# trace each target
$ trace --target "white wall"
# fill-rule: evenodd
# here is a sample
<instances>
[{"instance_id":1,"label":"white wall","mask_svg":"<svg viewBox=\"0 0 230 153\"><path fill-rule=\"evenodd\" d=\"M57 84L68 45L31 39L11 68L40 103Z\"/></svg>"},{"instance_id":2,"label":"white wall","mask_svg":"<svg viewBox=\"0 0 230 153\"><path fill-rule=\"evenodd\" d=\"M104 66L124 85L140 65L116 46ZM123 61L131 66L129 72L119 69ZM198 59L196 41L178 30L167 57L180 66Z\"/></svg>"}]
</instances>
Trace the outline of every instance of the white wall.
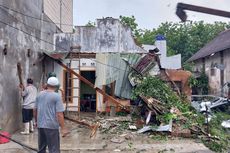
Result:
<instances>
[{"instance_id":1,"label":"white wall","mask_svg":"<svg viewBox=\"0 0 230 153\"><path fill-rule=\"evenodd\" d=\"M163 68L170 69L180 69L181 67L181 54L173 55L175 56L169 56L168 58L167 53L167 41L165 40L156 40L155 43L155 45L143 45L143 48L147 51L152 50L156 48L160 49L158 50L160 51L156 54L158 54L160 58L161 67Z\"/></svg>"},{"instance_id":2,"label":"white wall","mask_svg":"<svg viewBox=\"0 0 230 153\"><path fill-rule=\"evenodd\" d=\"M72 32L73 30L73 26L70 25L73 25L73 0L44 0L44 11L47 16L64 32ZM60 27L60 23L62 24Z\"/></svg>"},{"instance_id":3,"label":"white wall","mask_svg":"<svg viewBox=\"0 0 230 153\"><path fill-rule=\"evenodd\" d=\"M78 111L79 105L79 98L76 98L80 96L80 81L74 74L73 76L73 87L77 87L74 89L73 90L73 94L74 98L73 99L73 103L69 103L68 106L69 109L67 110L74 111ZM89 60L91 59L84 59L84 58L80 60L81 65L80 70L83 71L94 71L96 70L96 66L95 59ZM64 70L61 66L56 63L54 65L54 72L56 73L60 83L60 88L64 90L64 80L63 76L64 74ZM79 61L73 59L72 62L71 67L75 72L79 73ZM67 59L62 62L67 65L67 64L71 61ZM103 104L98 104L97 106L99 110L99 107L102 107ZM94 63L95 66L92 66L91 63ZM87 64L82 64L85 63ZM102 96L101 98L103 98ZM100 99L100 96L99 97ZM98 101L98 98L97 99Z\"/></svg>"}]
</instances>

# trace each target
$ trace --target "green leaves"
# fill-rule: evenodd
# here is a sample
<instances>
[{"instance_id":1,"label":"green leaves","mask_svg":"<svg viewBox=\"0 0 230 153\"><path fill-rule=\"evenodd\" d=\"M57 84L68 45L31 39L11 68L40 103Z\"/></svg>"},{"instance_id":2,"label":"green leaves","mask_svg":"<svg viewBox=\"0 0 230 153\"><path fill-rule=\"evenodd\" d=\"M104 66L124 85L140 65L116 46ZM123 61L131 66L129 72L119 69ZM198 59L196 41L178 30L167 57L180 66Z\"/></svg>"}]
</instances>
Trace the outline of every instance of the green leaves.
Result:
<instances>
[{"instance_id":1,"label":"green leaves","mask_svg":"<svg viewBox=\"0 0 230 153\"><path fill-rule=\"evenodd\" d=\"M172 55L172 51L176 54L182 54L182 62L184 62L187 60L207 43L213 39L216 35L222 31L227 29L229 26L229 24L220 22L217 22L213 24L207 24L201 21L199 22L194 22L178 23L174 23L170 22L162 23L157 29L153 29L151 32L152 36L151 35L152 39L158 34L162 34L166 37L167 41L168 49ZM142 43L145 43L150 41L145 41L146 39L145 35L146 36L151 37L146 34L150 32L146 30L145 32L140 39ZM154 43L153 41L152 44Z\"/></svg>"},{"instance_id":2,"label":"green leaves","mask_svg":"<svg viewBox=\"0 0 230 153\"><path fill-rule=\"evenodd\" d=\"M142 95L146 97L152 97L162 102L168 110L173 106L177 108L182 112L186 112L189 111L189 107L186 102L183 102L179 96L177 96L175 92L165 83L159 78L157 77L153 77L149 76L142 80L142 81L133 91L132 95L133 99L134 99L140 95Z\"/></svg>"},{"instance_id":3,"label":"green leaves","mask_svg":"<svg viewBox=\"0 0 230 153\"><path fill-rule=\"evenodd\" d=\"M196 22L188 21L190 22L180 23L166 22L161 24L158 28L154 29L142 29L138 28L138 25L134 16L128 17L124 16L120 16L121 23L125 25L130 27L136 40L138 44L154 44L156 35L161 34L165 36L167 40L167 49L168 53L166 54L170 55L181 54L182 56L182 64L186 61L207 43L210 41L215 37L221 32L229 28L230 28L230 24L228 23L220 22L216 22L212 24L206 23L202 21Z\"/></svg>"},{"instance_id":4,"label":"green leaves","mask_svg":"<svg viewBox=\"0 0 230 153\"><path fill-rule=\"evenodd\" d=\"M88 22L85 26L91 27L95 27L96 25L96 23L91 21L88 21Z\"/></svg>"},{"instance_id":5,"label":"green leaves","mask_svg":"<svg viewBox=\"0 0 230 153\"><path fill-rule=\"evenodd\" d=\"M198 83L198 81L193 75L189 77L188 81L190 88L195 87L197 87Z\"/></svg>"}]
</instances>

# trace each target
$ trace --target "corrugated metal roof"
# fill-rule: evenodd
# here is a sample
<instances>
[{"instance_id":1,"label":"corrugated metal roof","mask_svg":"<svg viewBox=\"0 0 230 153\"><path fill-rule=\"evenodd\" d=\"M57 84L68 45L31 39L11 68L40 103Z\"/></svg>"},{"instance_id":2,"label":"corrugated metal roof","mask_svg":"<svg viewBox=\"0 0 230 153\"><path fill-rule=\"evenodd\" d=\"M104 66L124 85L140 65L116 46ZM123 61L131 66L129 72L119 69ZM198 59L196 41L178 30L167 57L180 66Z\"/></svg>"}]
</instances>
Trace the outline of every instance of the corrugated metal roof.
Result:
<instances>
[{"instance_id":1,"label":"corrugated metal roof","mask_svg":"<svg viewBox=\"0 0 230 153\"><path fill-rule=\"evenodd\" d=\"M51 51L53 52L42 50L43 52L44 53L49 56L53 58L53 59L62 60L66 58L69 54L69 52L63 52Z\"/></svg>"},{"instance_id":2,"label":"corrugated metal roof","mask_svg":"<svg viewBox=\"0 0 230 153\"><path fill-rule=\"evenodd\" d=\"M130 71L130 67L128 65L125 61L132 65L138 62L141 57L141 55L137 54L130 54L110 53L97 53L96 56L97 65L96 66L96 79L95 86L100 88L103 85L107 85L115 81L116 81L115 88L115 95L119 97L124 98L130 99L132 87L128 80L128 75Z\"/></svg>"},{"instance_id":3,"label":"corrugated metal roof","mask_svg":"<svg viewBox=\"0 0 230 153\"><path fill-rule=\"evenodd\" d=\"M216 53L230 48L230 29L227 30L222 32L216 37L202 48L189 59L188 61L193 61L210 55L214 53Z\"/></svg>"}]
</instances>

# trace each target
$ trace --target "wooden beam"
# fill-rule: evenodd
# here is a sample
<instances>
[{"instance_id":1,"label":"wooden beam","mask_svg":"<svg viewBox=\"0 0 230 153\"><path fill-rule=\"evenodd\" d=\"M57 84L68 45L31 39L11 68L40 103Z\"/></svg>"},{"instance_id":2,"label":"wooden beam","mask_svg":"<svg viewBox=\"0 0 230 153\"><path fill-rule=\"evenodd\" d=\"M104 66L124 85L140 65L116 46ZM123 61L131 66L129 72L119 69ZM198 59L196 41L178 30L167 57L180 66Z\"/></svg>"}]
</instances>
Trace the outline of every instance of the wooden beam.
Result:
<instances>
[{"instance_id":1,"label":"wooden beam","mask_svg":"<svg viewBox=\"0 0 230 153\"><path fill-rule=\"evenodd\" d=\"M76 120L69 118L65 116L65 120L66 119L75 123L89 127L91 130L90 138L94 137L96 134L96 132L98 128L100 125L100 123L98 122L94 124L90 124L84 121L80 120Z\"/></svg>"},{"instance_id":2,"label":"wooden beam","mask_svg":"<svg viewBox=\"0 0 230 153\"><path fill-rule=\"evenodd\" d=\"M17 63L17 71L20 85L23 87L24 90L24 86L22 76L22 68L21 63Z\"/></svg>"},{"instance_id":3,"label":"wooden beam","mask_svg":"<svg viewBox=\"0 0 230 153\"><path fill-rule=\"evenodd\" d=\"M126 107L120 103L119 102L118 100L113 97L109 95L104 91L101 89L97 87L95 89L94 85L95 84L93 84L85 78L79 74L75 72L75 71L68 67L60 61L56 59L54 59L51 57L53 60L69 72L76 76L82 81L88 85L92 88L93 88L98 92L104 96L110 101L122 107ZM50 57L49 54L48 56Z\"/></svg>"},{"instance_id":4,"label":"wooden beam","mask_svg":"<svg viewBox=\"0 0 230 153\"><path fill-rule=\"evenodd\" d=\"M74 52L70 52L68 56L66 57L68 58L72 57L73 58L95 58L96 56L96 54L94 53L88 53Z\"/></svg>"},{"instance_id":5,"label":"wooden beam","mask_svg":"<svg viewBox=\"0 0 230 153\"><path fill-rule=\"evenodd\" d=\"M115 81L110 84L111 92L111 96L114 97L115 95Z\"/></svg>"}]
</instances>

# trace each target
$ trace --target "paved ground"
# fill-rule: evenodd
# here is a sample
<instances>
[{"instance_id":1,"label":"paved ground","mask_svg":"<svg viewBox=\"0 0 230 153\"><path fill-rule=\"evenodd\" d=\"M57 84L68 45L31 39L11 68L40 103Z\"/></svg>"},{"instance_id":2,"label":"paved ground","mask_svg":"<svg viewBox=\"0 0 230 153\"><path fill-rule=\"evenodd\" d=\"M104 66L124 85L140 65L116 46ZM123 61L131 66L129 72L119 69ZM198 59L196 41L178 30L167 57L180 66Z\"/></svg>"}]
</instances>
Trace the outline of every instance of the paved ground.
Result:
<instances>
[{"instance_id":1,"label":"paved ground","mask_svg":"<svg viewBox=\"0 0 230 153\"><path fill-rule=\"evenodd\" d=\"M172 139L158 141L151 138L149 134L137 134L131 131L126 133L122 135L118 134L105 134L98 130L96 137L92 139L89 138L90 132L89 128L74 123L66 122L68 126L72 133L66 137L61 139L61 147L62 153L107 153L114 152L137 153L211 153L211 151L205 147L202 143L198 143L193 140L189 139L180 139L176 138ZM37 148L37 130L33 134L27 135L22 135L18 132L11 137L33 148ZM0 144L0 153L33 153L33 151L27 150L18 145L12 142L5 144ZM115 141L120 141L120 143L116 142L112 142L111 139Z\"/></svg>"}]
</instances>

